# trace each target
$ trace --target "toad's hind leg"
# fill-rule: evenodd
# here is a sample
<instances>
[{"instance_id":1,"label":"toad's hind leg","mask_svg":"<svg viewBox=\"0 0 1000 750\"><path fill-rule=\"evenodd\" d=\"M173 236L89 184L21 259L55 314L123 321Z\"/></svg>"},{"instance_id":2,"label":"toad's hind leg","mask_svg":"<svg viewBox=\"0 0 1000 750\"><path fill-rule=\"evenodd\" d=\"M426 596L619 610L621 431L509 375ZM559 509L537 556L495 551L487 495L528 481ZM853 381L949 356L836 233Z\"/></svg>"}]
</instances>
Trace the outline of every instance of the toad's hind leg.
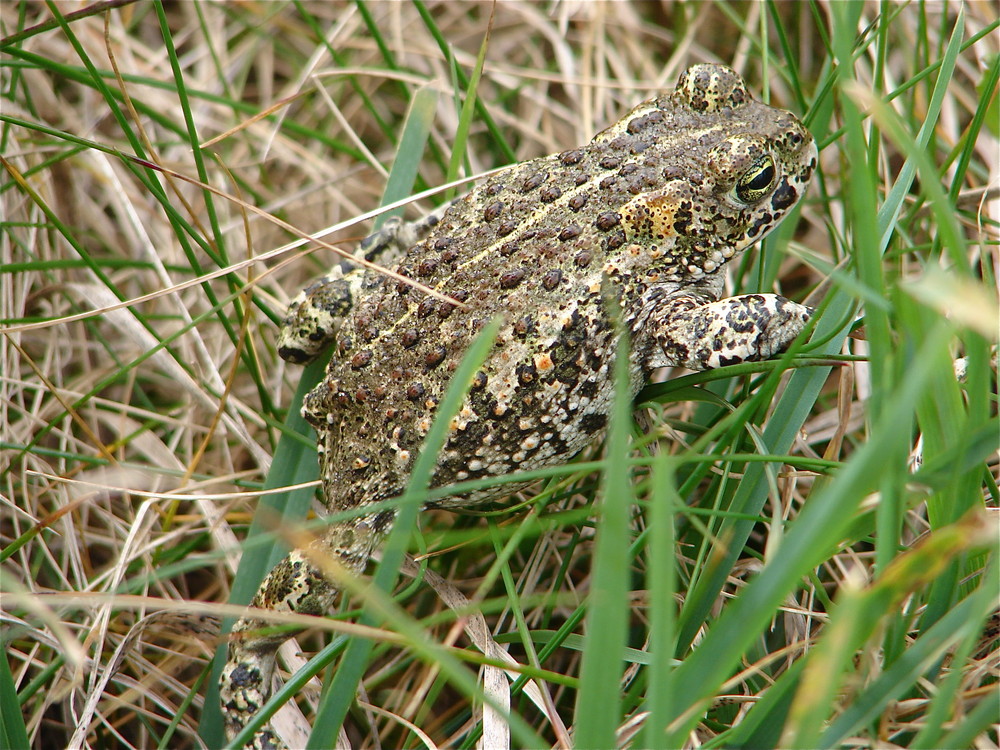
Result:
<instances>
[{"instance_id":1,"label":"toad's hind leg","mask_svg":"<svg viewBox=\"0 0 1000 750\"><path fill-rule=\"evenodd\" d=\"M295 549L273 568L259 588L251 604L251 608L280 613L325 615L337 601L340 591L335 579L342 575L360 575L389 528L392 514L383 513L378 516L334 523L306 549ZM220 695L226 734L230 740L238 734L267 701L271 691L277 649L286 640L302 630L285 628L272 619L259 616L250 610L238 621L232 631L227 660L220 683ZM255 750L278 750L285 747L266 723L246 746Z\"/></svg>"}]
</instances>

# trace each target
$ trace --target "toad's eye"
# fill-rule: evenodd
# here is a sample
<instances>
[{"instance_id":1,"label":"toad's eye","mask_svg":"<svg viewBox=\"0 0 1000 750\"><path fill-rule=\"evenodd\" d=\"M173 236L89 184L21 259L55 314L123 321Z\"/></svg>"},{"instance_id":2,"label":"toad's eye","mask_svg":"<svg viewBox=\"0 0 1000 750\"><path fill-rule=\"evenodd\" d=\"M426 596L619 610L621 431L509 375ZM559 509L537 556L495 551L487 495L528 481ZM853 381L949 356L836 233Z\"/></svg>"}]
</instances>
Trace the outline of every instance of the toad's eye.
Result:
<instances>
[{"instance_id":1,"label":"toad's eye","mask_svg":"<svg viewBox=\"0 0 1000 750\"><path fill-rule=\"evenodd\" d=\"M774 159L770 154L763 154L755 160L751 166L738 178L732 192L733 197L742 204L751 204L757 201L772 189L776 181L777 175Z\"/></svg>"}]
</instances>

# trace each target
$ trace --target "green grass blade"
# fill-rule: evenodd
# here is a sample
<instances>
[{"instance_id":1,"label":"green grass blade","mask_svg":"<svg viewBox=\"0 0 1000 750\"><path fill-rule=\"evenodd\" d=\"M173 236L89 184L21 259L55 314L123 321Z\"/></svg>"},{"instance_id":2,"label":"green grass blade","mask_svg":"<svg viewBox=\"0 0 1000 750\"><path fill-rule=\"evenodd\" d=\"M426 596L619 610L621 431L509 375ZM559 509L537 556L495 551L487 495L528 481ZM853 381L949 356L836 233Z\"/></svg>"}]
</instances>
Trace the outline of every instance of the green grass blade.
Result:
<instances>
[{"instance_id":1,"label":"green grass blade","mask_svg":"<svg viewBox=\"0 0 1000 750\"><path fill-rule=\"evenodd\" d=\"M773 684L769 686L761 699L755 703L746 716L735 727L733 731L720 737L721 743L712 743L730 750L756 750L760 748L780 747L780 739L786 725L788 715L801 679L801 674L806 664L805 659L799 659L783 672Z\"/></svg>"},{"instance_id":2,"label":"green grass blade","mask_svg":"<svg viewBox=\"0 0 1000 750\"><path fill-rule=\"evenodd\" d=\"M671 706L678 700L674 687L674 663L673 656L676 646L676 582L677 550L674 530L675 514L682 504L676 490L676 475L673 461L664 452L656 457L653 469L647 547L649 562L649 576L648 593L650 605L650 639L651 665L649 671L649 687L645 708L649 713L643 737L643 746L655 750L659 748L667 750L665 729Z\"/></svg>"},{"instance_id":3,"label":"green grass blade","mask_svg":"<svg viewBox=\"0 0 1000 750\"><path fill-rule=\"evenodd\" d=\"M475 113L478 96L478 87L482 72L490 37L488 28L483 38L472 74L465 92L465 99L460 114L447 173L447 182L456 181L464 155L469 134ZM445 197L450 200L457 193L456 188L452 188L447 191Z\"/></svg>"},{"instance_id":4,"label":"green grass blade","mask_svg":"<svg viewBox=\"0 0 1000 750\"><path fill-rule=\"evenodd\" d=\"M860 590L844 587L820 643L811 651L782 745L791 748L812 748L837 744L846 737L838 734L820 736L829 719L838 694L846 691L841 682L856 678L854 660L858 649L888 623L892 623L902 601L932 582L957 559L994 542L989 521L981 514L971 514L959 522L931 533L920 545L896 558L873 585ZM978 616L964 623L965 630L926 631L868 686L835 721L841 732L852 732L911 687L915 680L930 668L940 655L940 650L954 642L947 639L974 638L981 631L982 621L996 597L987 585L969 598L981 611Z\"/></svg>"},{"instance_id":5,"label":"green grass blade","mask_svg":"<svg viewBox=\"0 0 1000 750\"><path fill-rule=\"evenodd\" d=\"M804 576L834 550L851 523L855 509L877 480L885 451L909 434L898 428L912 419L913 404L930 377L926 364L917 364L908 373L886 410L886 420L837 475L836 480L812 497L787 532L778 558L773 559L726 609L696 649L676 671L676 693L684 699L675 709L676 722L671 737L673 744L679 744L697 720L697 712L683 715L687 708L708 701L739 661L746 649L769 622L774 611ZM940 329L928 333L926 346L938 346L948 332Z\"/></svg>"},{"instance_id":6,"label":"green grass blade","mask_svg":"<svg viewBox=\"0 0 1000 750\"><path fill-rule=\"evenodd\" d=\"M407 115L399 145L383 194L381 205L387 205L403 199L410 195L417 178L433 120L438 96L436 91L429 87L422 87L413 95ZM380 215L373 226L377 231L390 216L402 215L404 209L401 207Z\"/></svg>"},{"instance_id":7,"label":"green grass blade","mask_svg":"<svg viewBox=\"0 0 1000 750\"><path fill-rule=\"evenodd\" d=\"M963 18L963 9L959 6L956 21L942 59L938 77L919 132L914 140L912 147L906 149L907 159L900 171L879 212L878 221L880 236L880 247L883 253L888 244L897 218L909 191L917 171L917 166L921 158L926 161L926 151L931 137L938 123L942 105L948 89L962 44ZM876 118L880 125L884 127L884 121L880 118Z\"/></svg>"},{"instance_id":8,"label":"green grass blade","mask_svg":"<svg viewBox=\"0 0 1000 750\"><path fill-rule=\"evenodd\" d=\"M586 629L588 636L582 660L580 677L581 685L577 696L575 745L579 748L607 748L616 746L615 733L620 720L621 684L627 633L630 559L629 513L635 500L630 478L631 394L629 384L629 343L624 331L619 331L614 363L615 393L607 441L607 467L604 473L602 499L598 512L591 590L588 597Z\"/></svg>"},{"instance_id":9,"label":"green grass blade","mask_svg":"<svg viewBox=\"0 0 1000 750\"><path fill-rule=\"evenodd\" d=\"M500 149L503 163L511 163L517 161L516 154L508 143L503 131L497 124L487 108L481 100L477 100L476 113L491 135L493 143ZM413 0L413 4L420 15L428 31L435 40L445 59L452 59L448 41L435 21L432 14L423 0ZM468 77L460 67L455 66L454 70L457 77L457 84L467 92L473 88Z\"/></svg>"},{"instance_id":10,"label":"green grass blade","mask_svg":"<svg viewBox=\"0 0 1000 750\"><path fill-rule=\"evenodd\" d=\"M948 649L961 639L974 639L981 633L984 620L997 605L997 593L1000 589L1000 567L994 550L993 559L988 567L980 590L960 603L920 635L901 657L878 677L838 716L832 721L817 743L810 743L809 747L838 747L860 727L875 720L888 704L909 689L920 676L930 671ZM936 559L930 567L934 569L941 565ZM952 699L961 699L958 695L952 694Z\"/></svg>"},{"instance_id":11,"label":"green grass blade","mask_svg":"<svg viewBox=\"0 0 1000 750\"><path fill-rule=\"evenodd\" d=\"M983 696L976 705L963 716L961 721L955 723L949 732L942 735L940 740L936 747L941 748L974 748L980 736L995 728L997 721L996 717L1000 711L1000 688L990 692Z\"/></svg>"},{"instance_id":12,"label":"green grass blade","mask_svg":"<svg viewBox=\"0 0 1000 750\"><path fill-rule=\"evenodd\" d=\"M0 748L14 750L18 748L29 748L29 743L25 723L10 667L6 657L0 659Z\"/></svg>"}]
</instances>

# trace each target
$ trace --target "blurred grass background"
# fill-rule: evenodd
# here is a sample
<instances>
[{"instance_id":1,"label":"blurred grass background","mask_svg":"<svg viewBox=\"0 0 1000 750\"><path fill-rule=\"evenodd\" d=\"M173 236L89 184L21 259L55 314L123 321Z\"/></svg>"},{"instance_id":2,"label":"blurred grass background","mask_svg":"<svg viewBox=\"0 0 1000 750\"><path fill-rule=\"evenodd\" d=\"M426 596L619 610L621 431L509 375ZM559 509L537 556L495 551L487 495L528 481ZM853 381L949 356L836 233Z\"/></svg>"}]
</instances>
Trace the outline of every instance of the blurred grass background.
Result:
<instances>
[{"instance_id":1,"label":"blurred grass background","mask_svg":"<svg viewBox=\"0 0 1000 750\"><path fill-rule=\"evenodd\" d=\"M773 291L823 307L811 341L777 363L702 374L664 373L618 421L605 443L514 497L515 507L479 514L422 513L409 548L427 572L453 584L534 682L492 685L486 701L511 700L511 746L652 747L998 746L997 404L996 399L1000 35L994 2L519 2L446 2L0 3L0 508L0 604L6 660L0 660L0 746L122 748L221 745L209 672L217 643L207 617L235 614L269 564L309 506L316 471L311 431L295 417L295 398L320 371L285 367L274 352L275 327L289 298L334 259L330 249L292 241L346 223L393 200L504 164L579 145L697 61L736 67L758 95L803 117L821 146L821 174L798 214L730 269L731 292ZM456 617L435 590L404 579L391 600L359 595L341 615L283 648L285 675L301 668L291 713L303 713L315 746L457 748L508 743L475 684L480 654L454 628ZM318 693L345 649L361 606L373 612L370 652L347 656L362 689ZM325 237L347 251L372 225L358 222ZM406 207L414 218L443 200L440 194Z\"/></svg>"}]
</instances>

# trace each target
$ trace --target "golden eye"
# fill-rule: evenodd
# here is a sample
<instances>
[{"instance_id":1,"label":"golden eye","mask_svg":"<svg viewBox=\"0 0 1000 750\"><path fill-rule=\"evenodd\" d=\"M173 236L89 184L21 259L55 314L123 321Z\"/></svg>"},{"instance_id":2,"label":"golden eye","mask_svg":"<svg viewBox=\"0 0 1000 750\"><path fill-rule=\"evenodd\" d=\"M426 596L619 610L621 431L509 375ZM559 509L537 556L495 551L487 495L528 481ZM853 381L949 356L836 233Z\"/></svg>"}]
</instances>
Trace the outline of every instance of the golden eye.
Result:
<instances>
[{"instance_id":1,"label":"golden eye","mask_svg":"<svg viewBox=\"0 0 1000 750\"><path fill-rule=\"evenodd\" d=\"M752 165L738 178L732 192L733 197L740 202L746 204L751 204L757 201L772 189L777 179L777 172L774 159L770 154L764 154L756 159Z\"/></svg>"}]
</instances>

